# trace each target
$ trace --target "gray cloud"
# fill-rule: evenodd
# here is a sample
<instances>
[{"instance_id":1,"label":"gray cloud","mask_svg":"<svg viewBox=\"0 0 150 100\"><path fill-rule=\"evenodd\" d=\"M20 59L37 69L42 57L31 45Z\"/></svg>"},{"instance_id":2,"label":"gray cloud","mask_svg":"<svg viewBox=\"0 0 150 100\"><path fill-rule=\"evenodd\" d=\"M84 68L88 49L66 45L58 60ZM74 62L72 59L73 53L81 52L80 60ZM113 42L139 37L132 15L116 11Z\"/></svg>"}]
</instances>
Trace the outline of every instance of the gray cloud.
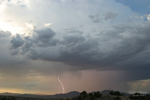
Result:
<instances>
[{"instance_id":1,"label":"gray cloud","mask_svg":"<svg viewBox=\"0 0 150 100\"><path fill-rule=\"evenodd\" d=\"M64 43L66 46L66 44L71 46L78 43L81 43L86 40L85 39L83 36L69 35L71 36L66 36L64 37L64 41L61 42Z\"/></svg>"},{"instance_id":2,"label":"gray cloud","mask_svg":"<svg viewBox=\"0 0 150 100\"><path fill-rule=\"evenodd\" d=\"M14 50L15 49L23 45L24 41L20 35L18 34L14 37L13 36L11 42L11 46Z\"/></svg>"},{"instance_id":3,"label":"gray cloud","mask_svg":"<svg viewBox=\"0 0 150 100\"><path fill-rule=\"evenodd\" d=\"M13 43L19 44L17 43L16 42L18 41L15 41L15 39L13 38L17 38L17 37L12 37L9 35L2 38L1 36L0 41L0 48L1 46L0 50L1 54L0 52L0 67L1 73L8 72L14 70L19 70L20 68L19 66L23 65L21 64L26 65L26 59L22 59L22 58L21 56L12 56L11 57L10 52L12 55L14 55L19 54L14 52L19 52L18 51L18 49L19 48L15 48L16 45L12 45L12 43ZM6 34L11 32L9 32L4 32L2 33L8 35ZM13 51L12 53L10 51L10 49ZM11 42L12 38L13 40L13 42ZM8 47L10 46L12 47L10 48ZM19 37L21 36L17 36ZM17 42L21 42L19 41ZM15 46L13 47L11 46L13 46ZM10 42L10 45L9 44ZM18 45L17 46L18 47Z\"/></svg>"},{"instance_id":4,"label":"gray cloud","mask_svg":"<svg viewBox=\"0 0 150 100\"><path fill-rule=\"evenodd\" d=\"M117 17L118 14L110 12L106 12L105 15L105 20L111 19L115 19L113 18Z\"/></svg>"},{"instance_id":5,"label":"gray cloud","mask_svg":"<svg viewBox=\"0 0 150 100\"><path fill-rule=\"evenodd\" d=\"M89 18L95 23L99 23L101 21L99 17L99 14L95 14L97 15L89 15Z\"/></svg>"},{"instance_id":6,"label":"gray cloud","mask_svg":"<svg viewBox=\"0 0 150 100\"><path fill-rule=\"evenodd\" d=\"M55 45L51 45L51 40L54 39L54 34L55 34L52 30L48 29L40 31L35 31L38 35L34 37L30 40L26 38L23 39L26 41L24 45L22 45L22 50L24 50L28 53L28 57L32 59L39 59L49 61L63 62L63 63L78 67L80 69L90 69L97 68L111 70L115 69L120 70L135 69L143 65L149 65L149 63L144 59L149 59L149 57L147 56L150 52L148 51L148 47L150 42L149 33L150 29L149 28L149 23L143 23L143 26L139 25L130 24L124 25L118 25L113 27L109 30L101 32L94 37L89 37L81 35L74 36L76 35L64 36L61 40L57 41L56 41ZM38 42L31 43L31 41L35 41L33 40L37 40ZM41 42L40 46L39 42ZM34 47L30 47L33 46L34 44ZM140 64L137 63L140 62Z\"/></svg>"},{"instance_id":7,"label":"gray cloud","mask_svg":"<svg viewBox=\"0 0 150 100\"><path fill-rule=\"evenodd\" d=\"M12 34L10 32L6 31L4 31L0 30L0 38L4 37L8 37Z\"/></svg>"},{"instance_id":8,"label":"gray cloud","mask_svg":"<svg viewBox=\"0 0 150 100\"><path fill-rule=\"evenodd\" d=\"M74 34L72 33L78 34L76 33L81 34L83 34L83 32L74 28L68 28L64 30L66 31L64 32L71 34L71 33Z\"/></svg>"},{"instance_id":9,"label":"gray cloud","mask_svg":"<svg viewBox=\"0 0 150 100\"><path fill-rule=\"evenodd\" d=\"M27 52L28 52L29 49L34 46L33 43L32 43L29 41L25 41L25 43L23 47L22 48L22 52L21 53L23 54Z\"/></svg>"},{"instance_id":10,"label":"gray cloud","mask_svg":"<svg viewBox=\"0 0 150 100\"><path fill-rule=\"evenodd\" d=\"M34 37L33 38L34 40L33 41L37 43L34 43L38 46L51 46L56 45L57 42L58 44L58 40L53 38L54 37L56 33L49 28L45 29L39 30L35 30L35 34L36 33Z\"/></svg>"},{"instance_id":11,"label":"gray cloud","mask_svg":"<svg viewBox=\"0 0 150 100\"><path fill-rule=\"evenodd\" d=\"M146 74L140 75L136 74L139 72L143 73L145 71L149 69L150 62L149 64L150 57L148 56L150 53L149 49L150 47L150 36L149 32L150 30L149 25L150 25L149 21L141 24L127 24L117 25L112 27L105 31L102 31L97 34L90 36L83 34L79 34L73 33L69 35L65 35L56 39L56 33L52 30L48 28L37 30L31 35L33 36L28 36L21 38L21 36L17 35L14 37L12 37L11 43L13 47L13 50L16 50L16 54L14 52L14 55L19 55L26 57L33 60L39 60L57 62L63 63L70 66L70 70L83 70L87 69L110 70L118 70L125 71L128 77L131 76L134 76L127 79L128 80L135 80L146 79L150 78L150 76L147 71ZM54 39L56 43L52 44L52 42ZM143 71L140 70L143 69Z\"/></svg>"}]
</instances>

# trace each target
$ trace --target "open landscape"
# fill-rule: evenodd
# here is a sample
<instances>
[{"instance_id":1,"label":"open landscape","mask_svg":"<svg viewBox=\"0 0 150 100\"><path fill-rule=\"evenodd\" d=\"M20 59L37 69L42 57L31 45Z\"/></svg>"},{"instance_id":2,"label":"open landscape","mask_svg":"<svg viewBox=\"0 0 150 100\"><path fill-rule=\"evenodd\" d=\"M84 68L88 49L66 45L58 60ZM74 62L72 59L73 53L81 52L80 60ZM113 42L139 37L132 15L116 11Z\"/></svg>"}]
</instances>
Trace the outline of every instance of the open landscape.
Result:
<instances>
[{"instance_id":1,"label":"open landscape","mask_svg":"<svg viewBox=\"0 0 150 100\"><path fill-rule=\"evenodd\" d=\"M84 91L80 93L76 91L74 91L67 93L63 94L47 95L39 95L29 94L25 94L9 93L1 93L0 96L0 100L150 100L150 94L142 94L138 93L130 94L122 92L109 90L106 90L99 92L100 91L88 93L85 91Z\"/></svg>"},{"instance_id":2,"label":"open landscape","mask_svg":"<svg viewBox=\"0 0 150 100\"><path fill-rule=\"evenodd\" d=\"M150 100L150 24L150 0L0 0L0 100Z\"/></svg>"}]
</instances>

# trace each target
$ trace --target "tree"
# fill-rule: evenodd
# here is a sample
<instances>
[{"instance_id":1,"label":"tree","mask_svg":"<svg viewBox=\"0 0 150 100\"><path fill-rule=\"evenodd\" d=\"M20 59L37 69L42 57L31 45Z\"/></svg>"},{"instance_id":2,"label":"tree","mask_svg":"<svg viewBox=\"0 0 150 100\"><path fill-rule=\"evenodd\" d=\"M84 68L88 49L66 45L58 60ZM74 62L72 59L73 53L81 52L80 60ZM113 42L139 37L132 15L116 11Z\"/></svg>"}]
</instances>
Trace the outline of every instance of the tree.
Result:
<instances>
[{"instance_id":1,"label":"tree","mask_svg":"<svg viewBox=\"0 0 150 100\"><path fill-rule=\"evenodd\" d=\"M94 92L94 97L99 98L103 95L99 93L101 92L97 91L99 92Z\"/></svg>"},{"instance_id":2,"label":"tree","mask_svg":"<svg viewBox=\"0 0 150 100\"><path fill-rule=\"evenodd\" d=\"M93 93L89 93L89 96L93 96Z\"/></svg>"},{"instance_id":3,"label":"tree","mask_svg":"<svg viewBox=\"0 0 150 100\"><path fill-rule=\"evenodd\" d=\"M109 93L110 95L114 95L114 91L110 91Z\"/></svg>"},{"instance_id":4,"label":"tree","mask_svg":"<svg viewBox=\"0 0 150 100\"><path fill-rule=\"evenodd\" d=\"M140 93L136 93L133 95L140 96Z\"/></svg>"},{"instance_id":5,"label":"tree","mask_svg":"<svg viewBox=\"0 0 150 100\"><path fill-rule=\"evenodd\" d=\"M86 98L87 97L87 93L88 92L84 91L80 93L81 98Z\"/></svg>"},{"instance_id":6,"label":"tree","mask_svg":"<svg viewBox=\"0 0 150 100\"><path fill-rule=\"evenodd\" d=\"M116 91L115 90L114 95L120 96L122 94L118 91Z\"/></svg>"}]
</instances>

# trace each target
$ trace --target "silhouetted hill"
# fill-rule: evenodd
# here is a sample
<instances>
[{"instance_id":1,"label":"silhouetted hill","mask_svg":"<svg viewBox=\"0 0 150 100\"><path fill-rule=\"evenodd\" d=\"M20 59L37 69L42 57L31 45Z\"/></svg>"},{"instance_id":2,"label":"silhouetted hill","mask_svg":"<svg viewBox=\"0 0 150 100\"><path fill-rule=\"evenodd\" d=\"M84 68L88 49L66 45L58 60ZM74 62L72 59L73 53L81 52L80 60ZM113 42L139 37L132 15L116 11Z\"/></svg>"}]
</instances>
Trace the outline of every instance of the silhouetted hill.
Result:
<instances>
[{"instance_id":1,"label":"silhouetted hill","mask_svg":"<svg viewBox=\"0 0 150 100\"><path fill-rule=\"evenodd\" d=\"M72 98L80 95L80 93L76 91L74 91L64 94L58 94L49 96L47 97L58 98Z\"/></svg>"},{"instance_id":2,"label":"silhouetted hill","mask_svg":"<svg viewBox=\"0 0 150 100\"><path fill-rule=\"evenodd\" d=\"M10 96L23 97L36 98L72 98L80 95L80 93L76 91L71 91L73 92L70 92L63 94L47 95L43 95L29 94L25 94L11 93L8 92L4 93L0 93L0 95Z\"/></svg>"},{"instance_id":3,"label":"silhouetted hill","mask_svg":"<svg viewBox=\"0 0 150 100\"><path fill-rule=\"evenodd\" d=\"M104 90L100 92L102 93L100 94L107 95L111 92L109 91L113 91L111 90Z\"/></svg>"},{"instance_id":4,"label":"silhouetted hill","mask_svg":"<svg viewBox=\"0 0 150 100\"><path fill-rule=\"evenodd\" d=\"M18 93L12 93L6 92L4 93L0 93L0 95L12 96L21 95Z\"/></svg>"}]
</instances>

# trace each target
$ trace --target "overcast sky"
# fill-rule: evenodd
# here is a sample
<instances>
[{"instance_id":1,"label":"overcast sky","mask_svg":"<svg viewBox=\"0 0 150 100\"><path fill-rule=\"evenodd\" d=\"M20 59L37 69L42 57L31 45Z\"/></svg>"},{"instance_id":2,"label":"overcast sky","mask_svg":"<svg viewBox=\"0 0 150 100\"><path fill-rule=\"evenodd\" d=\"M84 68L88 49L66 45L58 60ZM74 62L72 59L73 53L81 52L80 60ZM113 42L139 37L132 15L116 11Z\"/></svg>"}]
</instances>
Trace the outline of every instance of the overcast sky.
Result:
<instances>
[{"instance_id":1,"label":"overcast sky","mask_svg":"<svg viewBox=\"0 0 150 100\"><path fill-rule=\"evenodd\" d=\"M86 90L87 92L98 91L109 89L117 90L126 92L131 91L145 91L150 93L150 26L150 0L74 0L0 0L0 92L26 93L49 94L62 93L62 89L57 77L59 77L63 84L66 92L75 91L80 91Z\"/></svg>"}]
</instances>

